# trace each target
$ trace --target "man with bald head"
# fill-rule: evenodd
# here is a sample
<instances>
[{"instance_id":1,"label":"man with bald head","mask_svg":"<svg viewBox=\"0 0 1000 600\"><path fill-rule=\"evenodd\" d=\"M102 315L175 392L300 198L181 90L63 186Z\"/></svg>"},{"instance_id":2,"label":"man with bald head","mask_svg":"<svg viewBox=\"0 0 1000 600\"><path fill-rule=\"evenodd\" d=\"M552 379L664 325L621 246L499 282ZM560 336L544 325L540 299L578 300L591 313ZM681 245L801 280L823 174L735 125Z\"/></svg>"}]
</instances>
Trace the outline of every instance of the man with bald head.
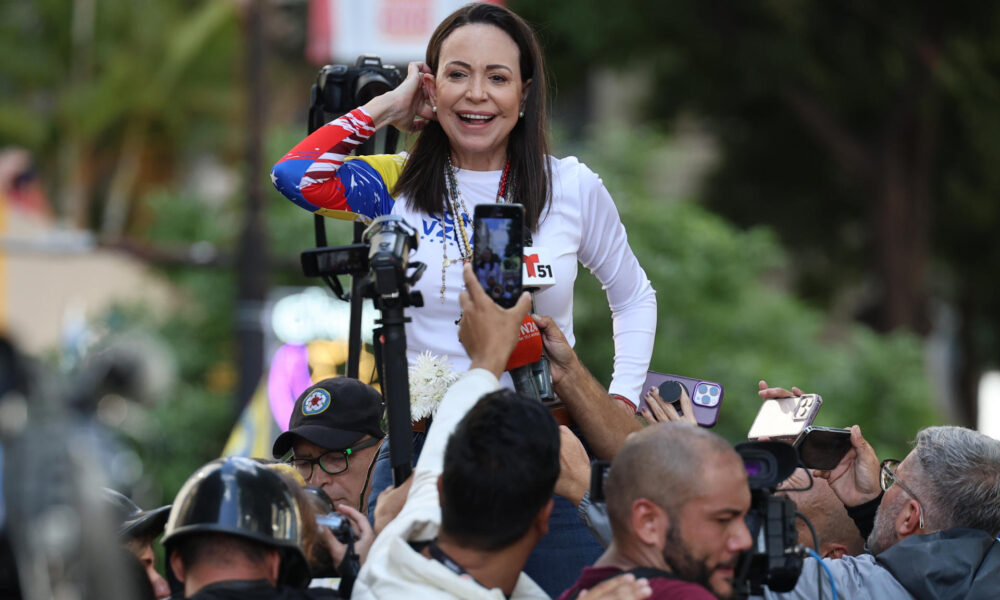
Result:
<instances>
[{"instance_id":1,"label":"man with bald head","mask_svg":"<svg viewBox=\"0 0 1000 600\"><path fill-rule=\"evenodd\" d=\"M704 429L684 423L673 422L654 425L632 435L615 457L603 486L614 540L594 566L586 568L577 582L561 596L559 600L569 600L604 580L627 571L649 580L654 598L691 599L727 598L732 595L734 571L739 553L751 547L752 541L744 519L750 506L751 498L743 460L724 439Z\"/></svg>"},{"instance_id":2,"label":"man with bald head","mask_svg":"<svg viewBox=\"0 0 1000 600\"><path fill-rule=\"evenodd\" d=\"M864 541L855 523L848 514L843 504L831 488L826 479L814 477L810 488L810 478L805 469L799 468L786 480L780 485L779 493L787 496L796 504L797 510L807 518L815 531L818 543L817 552L824 558L840 558L844 556L855 556L864 553ZM802 519L796 519L799 543L811 547L813 543L812 533Z\"/></svg>"}]
</instances>

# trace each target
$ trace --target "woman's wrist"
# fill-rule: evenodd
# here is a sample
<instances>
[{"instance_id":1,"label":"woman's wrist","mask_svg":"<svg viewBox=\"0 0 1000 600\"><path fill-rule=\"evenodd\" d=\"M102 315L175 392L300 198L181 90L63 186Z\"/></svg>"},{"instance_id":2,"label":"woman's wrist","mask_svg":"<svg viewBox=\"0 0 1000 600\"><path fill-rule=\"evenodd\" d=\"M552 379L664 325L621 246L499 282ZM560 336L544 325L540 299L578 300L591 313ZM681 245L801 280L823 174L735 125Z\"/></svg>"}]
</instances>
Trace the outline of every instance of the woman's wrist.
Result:
<instances>
[{"instance_id":1,"label":"woman's wrist","mask_svg":"<svg viewBox=\"0 0 1000 600\"><path fill-rule=\"evenodd\" d=\"M374 98L361 107L371 118L377 130L387 125L392 124L398 117L395 112L393 99L387 96L391 96L391 91Z\"/></svg>"}]
</instances>

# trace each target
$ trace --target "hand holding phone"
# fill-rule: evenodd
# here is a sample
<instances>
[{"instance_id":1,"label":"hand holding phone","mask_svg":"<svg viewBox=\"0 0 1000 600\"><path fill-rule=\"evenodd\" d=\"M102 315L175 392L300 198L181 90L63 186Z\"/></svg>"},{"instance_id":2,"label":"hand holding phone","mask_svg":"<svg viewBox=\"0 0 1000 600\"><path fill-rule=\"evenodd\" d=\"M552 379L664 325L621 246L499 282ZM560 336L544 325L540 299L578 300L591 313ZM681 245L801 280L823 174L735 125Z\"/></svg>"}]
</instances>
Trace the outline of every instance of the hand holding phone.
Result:
<instances>
[{"instance_id":1,"label":"hand holding phone","mask_svg":"<svg viewBox=\"0 0 1000 600\"><path fill-rule=\"evenodd\" d=\"M677 381L669 380L650 388L648 394L642 398L646 405L639 412L650 424L673 421L679 421L697 425L697 421L694 415L692 403L684 387Z\"/></svg>"},{"instance_id":2,"label":"hand holding phone","mask_svg":"<svg viewBox=\"0 0 1000 600\"><path fill-rule=\"evenodd\" d=\"M794 444L798 451L801 462L807 468L825 471L833 470L852 447L850 430L824 427L808 426L803 431Z\"/></svg>"},{"instance_id":3,"label":"hand holding phone","mask_svg":"<svg viewBox=\"0 0 1000 600\"><path fill-rule=\"evenodd\" d=\"M515 305L522 292L522 266L524 242L524 207L519 204L481 204L475 206L474 213L473 240L473 271L480 284L486 292L496 303L505 308L510 308Z\"/></svg>"},{"instance_id":4,"label":"hand holding phone","mask_svg":"<svg viewBox=\"0 0 1000 600\"><path fill-rule=\"evenodd\" d=\"M816 394L805 394L805 395L782 398L770 398L764 401L748 434L748 439L753 440L764 438L768 438L779 441L794 442L806 427L812 424L822 403L822 398Z\"/></svg>"},{"instance_id":5,"label":"hand holding phone","mask_svg":"<svg viewBox=\"0 0 1000 600\"><path fill-rule=\"evenodd\" d=\"M683 413L683 407L679 406L681 397L680 388L690 397L691 411L697 424L703 427L711 427L716 424L724 395L723 387L718 383L697 378L693 378L661 373L654 371L647 371L647 377L642 388L642 394L640 398L639 410L650 410L645 398L655 386L662 400L675 403L675 408L680 408Z\"/></svg>"}]
</instances>

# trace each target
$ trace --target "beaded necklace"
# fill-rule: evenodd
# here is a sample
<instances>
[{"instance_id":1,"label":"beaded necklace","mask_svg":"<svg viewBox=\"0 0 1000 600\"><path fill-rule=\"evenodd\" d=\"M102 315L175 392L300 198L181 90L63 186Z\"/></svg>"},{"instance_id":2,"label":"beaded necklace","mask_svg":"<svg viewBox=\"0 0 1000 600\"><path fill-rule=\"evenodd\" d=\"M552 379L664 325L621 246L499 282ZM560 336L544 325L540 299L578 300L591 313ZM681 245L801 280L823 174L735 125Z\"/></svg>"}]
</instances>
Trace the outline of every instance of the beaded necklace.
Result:
<instances>
[{"instance_id":1,"label":"beaded necklace","mask_svg":"<svg viewBox=\"0 0 1000 600\"><path fill-rule=\"evenodd\" d=\"M445 299L446 281L446 268L452 264L469 262L472 257L472 249L464 223L463 214L468 216L468 210L460 193L456 175L450 156L448 156L445 172L449 192L446 196L446 203L445 210L451 212L455 224L453 228L455 238L460 254L459 258L449 259L447 255L447 239L443 236L442 243L443 258L442 263L442 279L440 295L440 300L443 304ZM510 163L507 159L501 176L496 197L496 203L503 203L507 201L509 191L508 180ZM444 232L444 219L442 219L442 232Z\"/></svg>"}]
</instances>

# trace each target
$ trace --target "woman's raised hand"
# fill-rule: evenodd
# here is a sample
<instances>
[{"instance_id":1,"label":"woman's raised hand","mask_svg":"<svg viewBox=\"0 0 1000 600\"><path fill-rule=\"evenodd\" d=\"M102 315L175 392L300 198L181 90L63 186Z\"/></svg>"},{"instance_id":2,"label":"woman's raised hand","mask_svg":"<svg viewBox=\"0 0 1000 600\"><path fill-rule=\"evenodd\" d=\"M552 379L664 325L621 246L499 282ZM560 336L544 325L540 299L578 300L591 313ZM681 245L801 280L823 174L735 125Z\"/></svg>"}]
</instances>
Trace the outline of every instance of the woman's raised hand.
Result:
<instances>
[{"instance_id":1,"label":"woman's raised hand","mask_svg":"<svg viewBox=\"0 0 1000 600\"><path fill-rule=\"evenodd\" d=\"M672 421L686 422L693 425L697 425L697 421L694 415L692 402L684 386L681 385L679 402L683 415L679 414L672 402L668 402L661 398L657 387L653 386L647 394L646 399L647 406L639 412L650 424Z\"/></svg>"},{"instance_id":2,"label":"woman's raised hand","mask_svg":"<svg viewBox=\"0 0 1000 600\"><path fill-rule=\"evenodd\" d=\"M427 122L436 118L431 108L428 87L434 85L434 76L428 66L422 62L410 62L407 69L407 75L403 82L394 89L371 100L364 107L374 120L377 128L390 124L402 131L417 131L423 128Z\"/></svg>"}]
</instances>

